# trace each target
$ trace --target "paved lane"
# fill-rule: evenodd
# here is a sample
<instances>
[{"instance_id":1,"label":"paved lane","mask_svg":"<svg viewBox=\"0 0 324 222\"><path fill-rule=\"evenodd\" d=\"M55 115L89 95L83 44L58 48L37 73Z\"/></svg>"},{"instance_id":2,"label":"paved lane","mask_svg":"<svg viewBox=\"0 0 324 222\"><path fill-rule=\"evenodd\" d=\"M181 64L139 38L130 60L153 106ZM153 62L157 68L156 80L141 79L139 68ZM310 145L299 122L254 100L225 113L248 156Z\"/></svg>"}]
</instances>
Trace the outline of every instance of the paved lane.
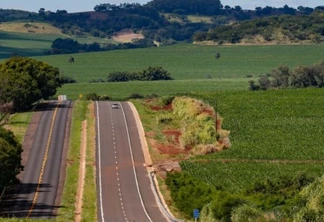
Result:
<instances>
[{"instance_id":1,"label":"paved lane","mask_svg":"<svg viewBox=\"0 0 324 222\"><path fill-rule=\"evenodd\" d=\"M143 164L145 163L138 131L136 127L135 119L128 102L119 103L119 109L112 109L112 102L96 102L97 124L97 167L98 201L99 210L98 211L98 220L104 222L112 222L135 221L141 222L152 221L167 221L158 207L152 191L150 182L147 171Z\"/></svg>"},{"instance_id":2,"label":"paved lane","mask_svg":"<svg viewBox=\"0 0 324 222\"><path fill-rule=\"evenodd\" d=\"M11 195L3 203L1 214L1 216L28 217L43 219L52 219L56 213L59 197L57 197L58 186L59 186L62 155L64 147L65 135L67 129L68 115L71 108L71 101L65 101L60 104L56 101L53 101L42 111L32 144L32 145L24 171L21 185L12 190Z\"/></svg>"}]
</instances>

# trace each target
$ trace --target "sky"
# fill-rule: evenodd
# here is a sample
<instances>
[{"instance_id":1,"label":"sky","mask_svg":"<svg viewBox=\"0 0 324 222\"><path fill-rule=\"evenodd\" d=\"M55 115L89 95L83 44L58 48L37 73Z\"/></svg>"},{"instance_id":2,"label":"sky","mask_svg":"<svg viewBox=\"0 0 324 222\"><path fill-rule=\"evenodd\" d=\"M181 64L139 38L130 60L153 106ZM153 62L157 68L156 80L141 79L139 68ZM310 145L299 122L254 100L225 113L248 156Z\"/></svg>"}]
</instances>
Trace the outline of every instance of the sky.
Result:
<instances>
[{"instance_id":1,"label":"sky","mask_svg":"<svg viewBox=\"0 0 324 222\"><path fill-rule=\"evenodd\" d=\"M93 11L94 6L104 3L116 4L118 5L121 3L137 3L144 4L150 1L148 0L111 0L107 1L89 0L34 0L30 1L22 0L0 0L0 8L5 9L17 9L34 12L38 12L39 8L44 8L53 12L56 12L56 10L66 10L69 12L76 12ZM296 8L299 6L309 7L324 6L323 0L262 0L264 1L256 0L221 0L221 2L224 6L227 5L233 7L238 5L242 7L242 9L254 9L258 7L272 6L277 8L282 7L286 4L291 7Z\"/></svg>"}]
</instances>

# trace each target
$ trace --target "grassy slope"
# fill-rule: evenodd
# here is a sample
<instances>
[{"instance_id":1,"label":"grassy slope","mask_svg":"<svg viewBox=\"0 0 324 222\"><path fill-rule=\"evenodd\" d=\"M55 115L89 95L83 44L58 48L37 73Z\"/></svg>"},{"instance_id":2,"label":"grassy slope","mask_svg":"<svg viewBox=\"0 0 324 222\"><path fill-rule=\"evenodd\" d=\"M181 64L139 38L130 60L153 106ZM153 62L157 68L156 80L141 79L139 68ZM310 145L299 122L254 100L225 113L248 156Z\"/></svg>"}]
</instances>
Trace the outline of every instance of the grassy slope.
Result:
<instances>
[{"instance_id":1,"label":"grassy slope","mask_svg":"<svg viewBox=\"0 0 324 222\"><path fill-rule=\"evenodd\" d=\"M16 33L6 32L0 31L0 59L5 59L10 57L14 53L20 56L29 56L43 55L45 51L49 51L52 41L59 37L63 38L63 35L55 34L44 34L22 33Z\"/></svg>"},{"instance_id":2,"label":"grassy slope","mask_svg":"<svg viewBox=\"0 0 324 222\"><path fill-rule=\"evenodd\" d=\"M93 145L93 141L89 137L94 135L94 121L90 111L89 102L85 101L78 101L74 104L73 113L71 127L70 142L68 155L67 174L64 187L63 193L62 206L59 211L59 216L57 217L57 221L74 221L75 213L75 205L80 163L79 162L80 154L81 132L82 121L87 119L88 123L88 134L89 136L87 142L87 166L92 166L87 168L85 181L87 181L85 185L85 191L83 200L86 201L83 205L83 214L82 215L85 221L94 221L96 217L96 199L94 172L92 168L94 160Z\"/></svg>"},{"instance_id":3,"label":"grassy slope","mask_svg":"<svg viewBox=\"0 0 324 222\"><path fill-rule=\"evenodd\" d=\"M24 26L27 22L18 22L5 22L0 24L0 60L9 58L13 53L20 56L40 56L44 55L44 52L51 50L51 45L54 40L58 38L72 38L82 44L86 43L90 44L94 42L103 43L116 43L110 39L104 38L100 38L88 36L86 37L79 37L69 36L64 34L57 28L48 23L38 23L40 22L28 23L33 27L27 28Z\"/></svg>"}]
</instances>

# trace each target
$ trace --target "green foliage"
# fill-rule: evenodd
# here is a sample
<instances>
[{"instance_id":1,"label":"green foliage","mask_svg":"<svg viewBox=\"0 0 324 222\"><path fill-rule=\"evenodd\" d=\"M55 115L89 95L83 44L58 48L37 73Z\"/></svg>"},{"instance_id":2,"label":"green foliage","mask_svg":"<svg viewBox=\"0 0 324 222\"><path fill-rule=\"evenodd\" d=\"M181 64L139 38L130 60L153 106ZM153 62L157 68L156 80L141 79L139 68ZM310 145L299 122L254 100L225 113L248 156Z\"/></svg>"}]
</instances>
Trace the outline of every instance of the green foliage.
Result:
<instances>
[{"instance_id":1,"label":"green foliage","mask_svg":"<svg viewBox=\"0 0 324 222\"><path fill-rule=\"evenodd\" d=\"M130 81L137 80L139 79L139 75L136 73L134 73L117 71L109 74L107 78L107 82L125 82Z\"/></svg>"},{"instance_id":2,"label":"green foliage","mask_svg":"<svg viewBox=\"0 0 324 222\"><path fill-rule=\"evenodd\" d=\"M53 54L67 54L83 52L90 52L107 51L121 49L127 49L140 48L151 47L155 46L152 40L138 40L134 41L131 43L122 43L118 44L108 43L101 45L97 42L87 43L80 44L77 40L70 38L58 38L53 41L51 46L51 50L44 53L48 55ZM92 35L96 36L96 35L92 33Z\"/></svg>"},{"instance_id":3,"label":"green foliage","mask_svg":"<svg viewBox=\"0 0 324 222\"><path fill-rule=\"evenodd\" d=\"M183 172L188 173L197 179L205 182L212 186L230 193L245 197L246 204L252 208L240 211L246 213L247 219L256 217L262 221L263 217L258 218L259 212L264 216L274 215L277 221L300 215L299 218L311 216L315 213L317 218L321 218L322 196L320 189L310 186L315 177L324 174L322 166L324 154L322 148L324 142L322 138L321 121L323 114L323 96L322 89L311 88L313 89L277 90L254 92L227 92L190 94L190 96L212 104L217 97L217 110L226 120L223 124L226 128L231 130L231 149L206 156L199 156L180 163ZM231 217L234 218L237 207L233 209ZM303 190L309 187L308 194ZM320 187L321 182L317 182L317 186Z\"/></svg>"},{"instance_id":4,"label":"green foliage","mask_svg":"<svg viewBox=\"0 0 324 222\"><path fill-rule=\"evenodd\" d=\"M98 94L94 93L89 93L85 95L85 99L87 100L98 101L100 97Z\"/></svg>"},{"instance_id":5,"label":"green foliage","mask_svg":"<svg viewBox=\"0 0 324 222\"><path fill-rule=\"evenodd\" d=\"M239 206L232 210L231 217L231 221L234 222L247 222L260 221L262 218L265 222L266 220L267 219L263 217L263 212L259 209L253 206L247 204L243 204Z\"/></svg>"},{"instance_id":6,"label":"green foliage","mask_svg":"<svg viewBox=\"0 0 324 222\"><path fill-rule=\"evenodd\" d=\"M255 182L252 186L235 193L231 192L228 187L224 187L216 192L212 192L208 194L201 192L201 196L206 195L205 198L209 197L208 202L203 208L203 217L208 218L209 222L213 220L211 218L221 221L250 221L265 220L267 213L274 214L276 219L283 218L291 218L306 207L319 215L323 212L322 200L322 189L319 195L317 189L313 189L318 185L313 185L314 178L308 174L304 173L300 173L295 176L291 176L267 178L261 181ZM168 175L167 180L167 184L171 192L172 199L180 210L184 212L188 200L180 197L187 195L186 190L188 189L193 192L201 187L204 183L196 183L191 181L192 177L185 172ZM301 196L299 194L300 190L310 189L313 195L319 197L315 202L308 198L304 200L305 195ZM203 185L207 188L211 189L213 186ZM195 180L200 181L197 177Z\"/></svg>"},{"instance_id":7,"label":"green foliage","mask_svg":"<svg viewBox=\"0 0 324 222\"><path fill-rule=\"evenodd\" d=\"M159 11L171 13L183 12L180 14L191 14L196 15L194 14L207 15L214 15L220 13L221 9L222 6L220 1L218 0L197 0L193 1L179 0L173 1L175 0L153 0L148 3L147 6L155 9Z\"/></svg>"},{"instance_id":8,"label":"green foliage","mask_svg":"<svg viewBox=\"0 0 324 222\"><path fill-rule=\"evenodd\" d=\"M22 149L21 145L17 140L12 132L1 127L0 128L0 192L6 186L10 185L16 182L17 182L16 175L18 175L23 168L21 164L21 154L23 150Z\"/></svg>"},{"instance_id":9,"label":"green foliage","mask_svg":"<svg viewBox=\"0 0 324 222\"><path fill-rule=\"evenodd\" d=\"M71 77L63 76L62 75L61 82L63 84L67 84L76 83L76 80Z\"/></svg>"},{"instance_id":10,"label":"green foliage","mask_svg":"<svg viewBox=\"0 0 324 222\"><path fill-rule=\"evenodd\" d=\"M183 173L179 173L171 173L167 174L166 183L170 190L172 199L176 207L183 212L186 218L192 218L192 213L193 209L202 209L204 205L210 202L215 194L216 194L216 190L210 187L204 183L194 178L187 174Z\"/></svg>"},{"instance_id":11,"label":"green foliage","mask_svg":"<svg viewBox=\"0 0 324 222\"><path fill-rule=\"evenodd\" d=\"M164 96L160 98L161 102L163 106L166 106L172 103L175 97L173 96Z\"/></svg>"},{"instance_id":12,"label":"green foliage","mask_svg":"<svg viewBox=\"0 0 324 222\"><path fill-rule=\"evenodd\" d=\"M152 67L151 66L146 69L145 69L139 73L139 76L140 80L145 81L163 80L172 80L172 78L169 72L164 69L160 66Z\"/></svg>"},{"instance_id":13,"label":"green foliage","mask_svg":"<svg viewBox=\"0 0 324 222\"><path fill-rule=\"evenodd\" d=\"M136 80L143 81L167 80L172 80L172 78L169 72L165 70L161 67L151 67L151 66L138 73L134 72L121 72L119 71L110 73L108 77L107 78L107 82L124 82Z\"/></svg>"},{"instance_id":14,"label":"green foliage","mask_svg":"<svg viewBox=\"0 0 324 222\"><path fill-rule=\"evenodd\" d=\"M244 198L237 195L229 194L223 192L215 198L213 200L210 207L213 213L215 218L225 222L231 222L231 216L233 209L241 205L245 202Z\"/></svg>"},{"instance_id":15,"label":"green foliage","mask_svg":"<svg viewBox=\"0 0 324 222\"><path fill-rule=\"evenodd\" d=\"M182 135L180 139L181 146L185 148L188 147L193 147L199 144L212 144L216 142L216 137L215 118L208 113L205 112L209 110L212 114L213 111L209 105L205 104L201 101L193 99L189 97L175 97L172 103L173 111L174 115L180 120L182 128Z\"/></svg>"},{"instance_id":16,"label":"green foliage","mask_svg":"<svg viewBox=\"0 0 324 222\"><path fill-rule=\"evenodd\" d=\"M320 62L322 63L312 65L308 67L302 66L297 67L291 72L287 66L279 66L276 70L272 70L268 75L261 76L258 81L259 81L259 85L255 85L253 81L249 81L250 87L249 89L253 91L261 89L262 90L266 90L272 88L282 88L295 87L299 88L316 87L320 88L324 86L324 61Z\"/></svg>"},{"instance_id":17,"label":"green foliage","mask_svg":"<svg viewBox=\"0 0 324 222\"><path fill-rule=\"evenodd\" d=\"M301 192L300 193L301 197L305 202L305 204L301 207L299 209L294 216L294 220L299 221L321 221L324 215L324 209L323 205L324 197L324 184L323 186L324 176L317 178L314 182L303 188Z\"/></svg>"},{"instance_id":18,"label":"green foliage","mask_svg":"<svg viewBox=\"0 0 324 222\"><path fill-rule=\"evenodd\" d=\"M138 93L135 93L131 94L129 97L128 95L128 99L139 99L144 98L144 96Z\"/></svg>"},{"instance_id":19,"label":"green foliage","mask_svg":"<svg viewBox=\"0 0 324 222\"><path fill-rule=\"evenodd\" d=\"M56 94L57 88L61 86L61 79L59 75L59 70L43 62L28 58L14 57L0 64L0 102L3 103L13 102L13 107L14 111L20 111L25 110L30 108L34 102L36 102L41 99L47 99L52 96Z\"/></svg>"},{"instance_id":20,"label":"green foliage","mask_svg":"<svg viewBox=\"0 0 324 222\"><path fill-rule=\"evenodd\" d=\"M264 41L289 42L307 41L309 42L318 43L324 41L323 28L323 19L322 12L318 11L309 15L301 15L297 16L293 15L269 16L265 17L266 18L251 19L247 21L239 22L226 26L218 26L217 28L204 32L200 32L194 35L194 41L200 41L209 40L216 42L240 43L244 39L253 42L256 35L257 36L263 36ZM285 14L292 14L288 10Z\"/></svg>"}]
</instances>

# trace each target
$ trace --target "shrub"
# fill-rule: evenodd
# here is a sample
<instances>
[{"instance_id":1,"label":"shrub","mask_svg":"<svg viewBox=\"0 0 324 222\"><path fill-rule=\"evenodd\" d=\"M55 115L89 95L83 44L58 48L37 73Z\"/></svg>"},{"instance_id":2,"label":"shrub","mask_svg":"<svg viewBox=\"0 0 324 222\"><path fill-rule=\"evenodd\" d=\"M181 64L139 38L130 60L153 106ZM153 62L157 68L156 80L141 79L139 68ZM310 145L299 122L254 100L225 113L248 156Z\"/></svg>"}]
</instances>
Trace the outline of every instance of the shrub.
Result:
<instances>
[{"instance_id":1,"label":"shrub","mask_svg":"<svg viewBox=\"0 0 324 222\"><path fill-rule=\"evenodd\" d=\"M174 99L174 96L163 96L165 97L161 97L161 102L163 106L167 106L167 105L171 104Z\"/></svg>"},{"instance_id":2,"label":"shrub","mask_svg":"<svg viewBox=\"0 0 324 222\"><path fill-rule=\"evenodd\" d=\"M144 98L144 96L138 93L134 93L132 94L127 98L130 99L139 99Z\"/></svg>"},{"instance_id":3,"label":"shrub","mask_svg":"<svg viewBox=\"0 0 324 222\"><path fill-rule=\"evenodd\" d=\"M223 192L215 199L211 202L211 209L213 213L215 218L225 222L226 221L230 222L231 220L231 215L233 210L237 207L245 203L246 201L240 196L232 194L228 194L224 192Z\"/></svg>"},{"instance_id":4,"label":"shrub","mask_svg":"<svg viewBox=\"0 0 324 222\"><path fill-rule=\"evenodd\" d=\"M78 83L77 82L77 81L71 77L63 76L61 79L61 83L64 84Z\"/></svg>"},{"instance_id":5,"label":"shrub","mask_svg":"<svg viewBox=\"0 0 324 222\"><path fill-rule=\"evenodd\" d=\"M100 97L100 96L95 93L90 93L85 95L86 100L98 101Z\"/></svg>"},{"instance_id":6,"label":"shrub","mask_svg":"<svg viewBox=\"0 0 324 222\"><path fill-rule=\"evenodd\" d=\"M214 195L216 195L217 191L206 184L200 181L185 173L176 172L167 174L166 183L171 192L171 197L174 202L175 206L184 213L186 218L192 218L192 210L197 208L201 210L204 206L212 200Z\"/></svg>"}]
</instances>

